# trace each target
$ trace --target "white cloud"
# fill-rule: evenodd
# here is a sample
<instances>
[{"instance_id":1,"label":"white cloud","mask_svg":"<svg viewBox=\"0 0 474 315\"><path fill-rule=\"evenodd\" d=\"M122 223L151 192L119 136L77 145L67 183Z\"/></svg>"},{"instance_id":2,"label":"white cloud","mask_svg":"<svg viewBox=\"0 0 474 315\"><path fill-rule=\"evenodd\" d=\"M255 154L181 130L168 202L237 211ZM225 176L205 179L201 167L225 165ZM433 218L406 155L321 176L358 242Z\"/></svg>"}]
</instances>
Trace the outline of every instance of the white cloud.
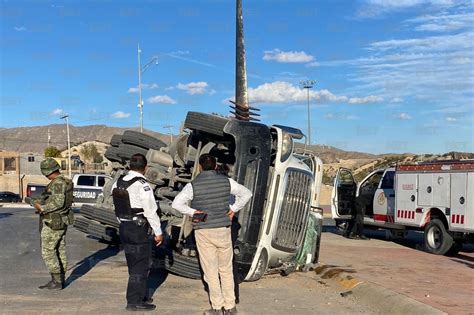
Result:
<instances>
[{"instance_id":1,"label":"white cloud","mask_svg":"<svg viewBox=\"0 0 474 315\"><path fill-rule=\"evenodd\" d=\"M254 103L284 103L307 102L307 90L284 81L274 81L276 82L266 83L254 88L248 88L249 102ZM364 97L356 97L338 96L326 89L324 89L317 91L311 89L309 94L311 101L324 102L335 102L355 104L364 104L382 101L384 99L380 97L372 95Z\"/></svg>"},{"instance_id":2,"label":"white cloud","mask_svg":"<svg viewBox=\"0 0 474 315\"><path fill-rule=\"evenodd\" d=\"M324 116L325 119L330 120L357 120L360 118L354 115L350 115L346 113L339 113L335 112L337 113L326 113Z\"/></svg>"},{"instance_id":3,"label":"white cloud","mask_svg":"<svg viewBox=\"0 0 474 315\"><path fill-rule=\"evenodd\" d=\"M320 63L316 61L312 61L314 62L307 63L306 66L307 67L319 67L320 65Z\"/></svg>"},{"instance_id":4,"label":"white cloud","mask_svg":"<svg viewBox=\"0 0 474 315\"><path fill-rule=\"evenodd\" d=\"M454 117L446 117L446 121L449 122L455 122L458 120Z\"/></svg>"},{"instance_id":5,"label":"white cloud","mask_svg":"<svg viewBox=\"0 0 474 315\"><path fill-rule=\"evenodd\" d=\"M410 120L413 118L407 113L404 112L400 113L394 116L396 119L403 120Z\"/></svg>"},{"instance_id":6,"label":"white cloud","mask_svg":"<svg viewBox=\"0 0 474 315\"><path fill-rule=\"evenodd\" d=\"M278 49L271 50L264 51L263 60L274 60L281 63L303 63L312 62L314 59L314 57L305 53L304 51L282 51Z\"/></svg>"},{"instance_id":7,"label":"white cloud","mask_svg":"<svg viewBox=\"0 0 474 315\"><path fill-rule=\"evenodd\" d=\"M147 83L143 84L142 85L142 90L152 90L160 88L158 87L160 86L156 83L146 84ZM137 93L139 92L138 85L137 87L133 87L129 88L127 92L130 93Z\"/></svg>"},{"instance_id":8,"label":"white cloud","mask_svg":"<svg viewBox=\"0 0 474 315\"><path fill-rule=\"evenodd\" d=\"M20 32L27 31L27 28L24 26L15 26L14 29L15 31Z\"/></svg>"},{"instance_id":9,"label":"white cloud","mask_svg":"<svg viewBox=\"0 0 474 315\"><path fill-rule=\"evenodd\" d=\"M64 114L65 113L63 109L57 108L53 110L50 114L52 116L59 116Z\"/></svg>"},{"instance_id":10,"label":"white cloud","mask_svg":"<svg viewBox=\"0 0 474 315\"><path fill-rule=\"evenodd\" d=\"M448 8L454 5L454 1L450 0L365 0L363 5L357 10L356 16L360 18L368 18L375 17L389 13L394 11L398 11L412 8L421 6L431 8Z\"/></svg>"},{"instance_id":11,"label":"white cloud","mask_svg":"<svg viewBox=\"0 0 474 315\"><path fill-rule=\"evenodd\" d=\"M121 119L130 117L131 114L130 113L126 113L121 111L118 111L112 114L111 115L112 119L113 118Z\"/></svg>"},{"instance_id":12,"label":"white cloud","mask_svg":"<svg viewBox=\"0 0 474 315\"><path fill-rule=\"evenodd\" d=\"M391 103L402 103L404 100L403 99L398 97L395 97L391 99L390 102Z\"/></svg>"},{"instance_id":13,"label":"white cloud","mask_svg":"<svg viewBox=\"0 0 474 315\"><path fill-rule=\"evenodd\" d=\"M156 95L158 96L154 96L147 99L147 103L154 104L160 103L163 104L176 104L177 102L173 99L170 97L166 95Z\"/></svg>"},{"instance_id":14,"label":"white cloud","mask_svg":"<svg viewBox=\"0 0 474 315\"><path fill-rule=\"evenodd\" d=\"M214 90L209 91L207 90L209 86L207 82L199 81L201 82L192 82L185 84L180 83L175 87L178 89L183 90L187 93L191 95L208 93L213 91Z\"/></svg>"},{"instance_id":15,"label":"white cloud","mask_svg":"<svg viewBox=\"0 0 474 315\"><path fill-rule=\"evenodd\" d=\"M349 104L365 104L370 103L381 102L384 100L383 97L379 96L369 95L371 96L359 97L351 97L349 100Z\"/></svg>"},{"instance_id":16,"label":"white cloud","mask_svg":"<svg viewBox=\"0 0 474 315\"><path fill-rule=\"evenodd\" d=\"M462 57L456 57L450 60L453 64L463 65L471 63L471 58L464 56L460 56Z\"/></svg>"},{"instance_id":17,"label":"white cloud","mask_svg":"<svg viewBox=\"0 0 474 315\"><path fill-rule=\"evenodd\" d=\"M446 104L452 104L455 100L459 106L465 103L472 102L472 91L474 87L474 78L472 71L474 56L474 26L471 30L435 36L424 36L401 39L392 39L371 43L367 48L369 55L359 59L321 62L321 66L344 66L355 67L354 75L349 79L352 83L351 91L368 94L377 94L392 102L399 99L414 98L432 106L433 109ZM452 98L455 93L456 100Z\"/></svg>"},{"instance_id":18,"label":"white cloud","mask_svg":"<svg viewBox=\"0 0 474 315\"><path fill-rule=\"evenodd\" d=\"M474 21L474 13L470 12L469 13L465 12L449 14L442 12L443 13L432 15L426 15L405 21L406 23L411 24L420 24L414 28L418 31L441 32L446 32L472 28Z\"/></svg>"}]
</instances>

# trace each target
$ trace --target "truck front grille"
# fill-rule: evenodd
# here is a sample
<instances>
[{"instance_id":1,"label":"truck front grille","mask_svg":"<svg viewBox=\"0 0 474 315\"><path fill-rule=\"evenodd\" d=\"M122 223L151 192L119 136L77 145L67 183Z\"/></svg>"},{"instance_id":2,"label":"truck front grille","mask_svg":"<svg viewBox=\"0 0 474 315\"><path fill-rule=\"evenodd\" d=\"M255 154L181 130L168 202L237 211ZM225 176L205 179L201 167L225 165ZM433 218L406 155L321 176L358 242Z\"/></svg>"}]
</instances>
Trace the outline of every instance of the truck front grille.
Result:
<instances>
[{"instance_id":1,"label":"truck front grille","mask_svg":"<svg viewBox=\"0 0 474 315\"><path fill-rule=\"evenodd\" d=\"M286 187L280 212L277 229L272 242L273 247L282 250L290 252L296 251L299 247L303 239L307 219L310 208L311 200L311 190L312 178L310 174L297 170L289 170L287 177Z\"/></svg>"}]
</instances>

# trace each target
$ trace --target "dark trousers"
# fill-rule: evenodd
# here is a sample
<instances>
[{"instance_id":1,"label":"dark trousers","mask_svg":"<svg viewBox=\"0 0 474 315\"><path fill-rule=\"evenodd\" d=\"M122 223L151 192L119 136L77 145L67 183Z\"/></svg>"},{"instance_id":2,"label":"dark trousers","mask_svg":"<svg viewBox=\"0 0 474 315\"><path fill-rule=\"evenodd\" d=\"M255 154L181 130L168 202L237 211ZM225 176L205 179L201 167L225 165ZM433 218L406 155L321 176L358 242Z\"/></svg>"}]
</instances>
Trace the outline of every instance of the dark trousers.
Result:
<instances>
[{"instance_id":1,"label":"dark trousers","mask_svg":"<svg viewBox=\"0 0 474 315\"><path fill-rule=\"evenodd\" d=\"M148 235L148 224L139 228L134 222L122 222L120 225L120 237L124 250L128 267L129 277L126 296L128 304L141 304L146 295L148 273L151 265L152 245L152 240L150 235Z\"/></svg>"},{"instance_id":2,"label":"dark trousers","mask_svg":"<svg viewBox=\"0 0 474 315\"><path fill-rule=\"evenodd\" d=\"M365 235L364 234L364 218L366 206L365 202L367 201L363 198L359 198L359 197L355 199L355 200L353 208L352 207L353 216L352 220L349 221L349 223L346 236L356 235L361 236Z\"/></svg>"}]
</instances>

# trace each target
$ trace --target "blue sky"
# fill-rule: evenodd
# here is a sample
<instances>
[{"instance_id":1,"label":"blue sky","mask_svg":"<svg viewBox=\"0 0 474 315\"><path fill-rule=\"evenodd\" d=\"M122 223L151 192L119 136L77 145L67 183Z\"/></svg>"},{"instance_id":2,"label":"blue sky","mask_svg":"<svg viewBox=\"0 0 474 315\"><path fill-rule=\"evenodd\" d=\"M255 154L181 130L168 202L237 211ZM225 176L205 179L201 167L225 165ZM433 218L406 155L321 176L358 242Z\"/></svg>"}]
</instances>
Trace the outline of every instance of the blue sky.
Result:
<instances>
[{"instance_id":1,"label":"blue sky","mask_svg":"<svg viewBox=\"0 0 474 315\"><path fill-rule=\"evenodd\" d=\"M299 80L312 79L317 81L311 92L312 144L328 144L342 149L378 153L394 152L441 153L454 150L474 152L474 6L471 1L432 0L286 1L243 1L250 105L260 108L262 122L268 124L285 124L307 130L306 91L299 86ZM60 116L67 112L73 125L105 124L110 126L135 127L139 125L137 82L137 42L142 48L142 66L157 55L159 63L143 72L144 128L166 133L165 125L173 125L175 135L188 110L229 115L228 100L234 94L235 1L2 1L0 66L1 127L35 126L61 122Z\"/></svg>"}]
</instances>

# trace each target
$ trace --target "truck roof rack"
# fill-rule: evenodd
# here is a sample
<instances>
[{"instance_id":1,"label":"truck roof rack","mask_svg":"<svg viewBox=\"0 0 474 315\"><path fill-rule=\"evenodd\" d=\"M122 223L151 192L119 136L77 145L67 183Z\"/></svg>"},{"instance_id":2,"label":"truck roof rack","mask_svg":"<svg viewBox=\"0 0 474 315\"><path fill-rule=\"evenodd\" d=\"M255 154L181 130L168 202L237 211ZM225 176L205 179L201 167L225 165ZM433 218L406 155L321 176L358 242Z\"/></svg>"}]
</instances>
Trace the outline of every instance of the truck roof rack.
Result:
<instances>
[{"instance_id":1,"label":"truck roof rack","mask_svg":"<svg viewBox=\"0 0 474 315\"><path fill-rule=\"evenodd\" d=\"M474 170L474 160L457 161L449 160L444 161L431 161L427 164L426 162L414 165L397 165L397 171L437 171L460 170Z\"/></svg>"}]
</instances>

